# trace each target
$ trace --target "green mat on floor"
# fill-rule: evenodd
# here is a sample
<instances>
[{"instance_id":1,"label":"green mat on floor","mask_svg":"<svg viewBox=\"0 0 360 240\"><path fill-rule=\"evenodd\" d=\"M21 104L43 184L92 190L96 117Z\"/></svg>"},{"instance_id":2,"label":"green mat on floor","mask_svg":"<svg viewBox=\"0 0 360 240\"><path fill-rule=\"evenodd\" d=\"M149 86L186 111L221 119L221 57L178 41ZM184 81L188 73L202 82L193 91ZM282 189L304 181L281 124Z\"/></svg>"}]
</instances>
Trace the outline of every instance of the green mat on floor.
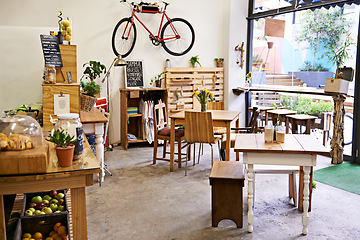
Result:
<instances>
[{"instance_id":1,"label":"green mat on floor","mask_svg":"<svg viewBox=\"0 0 360 240\"><path fill-rule=\"evenodd\" d=\"M337 188L353 193L360 195L360 164L353 164L349 162L343 162L343 163L314 171L313 177L315 181L317 181Z\"/></svg>"}]
</instances>

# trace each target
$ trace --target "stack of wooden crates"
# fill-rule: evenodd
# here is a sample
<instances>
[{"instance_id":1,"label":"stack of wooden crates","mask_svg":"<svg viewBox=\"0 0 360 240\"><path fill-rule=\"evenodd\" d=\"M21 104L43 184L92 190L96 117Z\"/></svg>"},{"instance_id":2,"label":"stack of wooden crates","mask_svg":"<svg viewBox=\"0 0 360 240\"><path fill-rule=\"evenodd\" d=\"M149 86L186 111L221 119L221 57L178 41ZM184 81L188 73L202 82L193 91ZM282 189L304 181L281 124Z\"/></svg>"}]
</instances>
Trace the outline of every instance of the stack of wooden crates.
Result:
<instances>
[{"instance_id":1,"label":"stack of wooden crates","mask_svg":"<svg viewBox=\"0 0 360 240\"><path fill-rule=\"evenodd\" d=\"M185 109L195 109L200 110L200 105L198 101L191 95L195 90L200 89L200 90L205 88L214 93L216 102L224 102L224 68L194 68L174 67L172 68L165 68L165 86L168 92L168 100L167 102L168 106L168 110L170 114L179 110L178 107L179 102L184 103Z\"/></svg>"},{"instance_id":2,"label":"stack of wooden crates","mask_svg":"<svg viewBox=\"0 0 360 240\"><path fill-rule=\"evenodd\" d=\"M42 87L43 93L43 128L46 132L53 129L53 125L50 121L50 115L56 118L56 115L54 115L54 95L63 92L63 94L70 94L70 113L79 113L80 109L80 86L77 82L77 66L76 45L59 45L62 59L63 63L63 69L56 68L56 84L47 84L43 83ZM69 84L66 73L71 71L71 75L73 79L73 83Z\"/></svg>"}]
</instances>

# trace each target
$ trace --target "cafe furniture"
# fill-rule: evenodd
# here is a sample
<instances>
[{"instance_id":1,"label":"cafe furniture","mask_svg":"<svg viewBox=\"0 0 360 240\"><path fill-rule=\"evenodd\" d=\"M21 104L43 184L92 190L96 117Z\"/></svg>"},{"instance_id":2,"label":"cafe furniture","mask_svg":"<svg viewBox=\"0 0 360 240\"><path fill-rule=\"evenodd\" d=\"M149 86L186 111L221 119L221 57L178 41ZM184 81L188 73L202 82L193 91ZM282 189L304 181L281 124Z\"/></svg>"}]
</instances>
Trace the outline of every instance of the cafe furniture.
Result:
<instances>
[{"instance_id":1,"label":"cafe furniture","mask_svg":"<svg viewBox=\"0 0 360 240\"><path fill-rule=\"evenodd\" d=\"M236 127L239 127L239 117L240 113L239 111L221 110L207 110L212 113L213 127L222 127L226 128L226 136L229 140L230 135L231 125L234 122ZM170 146L170 172L174 171L174 151L175 145L174 147L175 139L175 125L185 125L185 111L181 111L170 116L171 122ZM230 157L230 140L226 144L226 155ZM226 159L229 160L231 159Z\"/></svg>"},{"instance_id":2,"label":"cafe furniture","mask_svg":"<svg viewBox=\"0 0 360 240\"><path fill-rule=\"evenodd\" d=\"M85 187L93 185L93 174L101 172L100 166L91 149L86 140L84 142L84 150L82 156L79 160L74 161L73 165L69 167L58 167L57 158L54 144L46 142L44 143L49 145L46 173L15 175L0 175L0 239L6 240L6 226L4 212L4 206L3 195L47 191L55 189L71 189L72 218L73 234L73 240L82 240L87 239L87 228L86 205Z\"/></svg>"},{"instance_id":3,"label":"cafe furniture","mask_svg":"<svg viewBox=\"0 0 360 240\"><path fill-rule=\"evenodd\" d=\"M89 112L84 111L80 111L80 120L83 126L83 130L86 135L93 134L95 134L95 139L96 145L95 147L96 157L101 167L101 173L100 182L104 181L105 174L104 161L104 141L103 137L104 133L104 127L108 120L97 108L93 107L91 111Z\"/></svg>"},{"instance_id":4,"label":"cafe furniture","mask_svg":"<svg viewBox=\"0 0 360 240\"><path fill-rule=\"evenodd\" d=\"M165 103L161 103L154 106L153 112L154 120L154 129L155 127L154 135L154 139L153 162L155 165L157 160L170 161L170 158L166 158L167 142L170 141L170 127L167 122L168 118L167 115L167 111ZM184 128L176 128L175 139L178 145L178 151L177 153L178 157L177 159L179 168L181 167L182 151L183 147L184 148L188 146L181 146L184 141ZM158 140L162 140L164 141L162 158L157 157ZM186 153L186 162L188 155Z\"/></svg>"},{"instance_id":5,"label":"cafe furniture","mask_svg":"<svg viewBox=\"0 0 360 240\"><path fill-rule=\"evenodd\" d=\"M265 122L265 125L268 125L268 118L267 111L272 110L274 110L274 107L257 106L256 106L256 108L257 108L259 112L259 116L263 116L264 118L265 119L261 119ZM252 114L254 107L249 107L250 114L251 112Z\"/></svg>"},{"instance_id":6,"label":"cafe furniture","mask_svg":"<svg viewBox=\"0 0 360 240\"><path fill-rule=\"evenodd\" d=\"M303 114L300 114L296 115L286 115L286 118L288 118L288 121L291 125L292 133L294 134L298 133L298 126L300 126L300 132L301 130L301 126L305 126L306 128L304 134L310 134L311 128L311 122L318 118L317 117L309 115ZM287 130L285 131L289 132L289 126L287 126Z\"/></svg>"},{"instance_id":7,"label":"cafe furniture","mask_svg":"<svg viewBox=\"0 0 360 240\"><path fill-rule=\"evenodd\" d=\"M211 148L211 166L213 163L213 144L219 143L221 136L217 135L217 136L214 135L214 131L212 117L212 112L205 112L185 111L185 142L190 144L201 143L199 144L208 143ZM198 162L199 164L200 157L200 153L201 147L199 147ZM186 160L185 173L185 177L187 174L187 162ZM194 162L195 160L195 146L194 148ZM220 145L218 145L219 149L220 152Z\"/></svg>"},{"instance_id":8,"label":"cafe furniture","mask_svg":"<svg viewBox=\"0 0 360 240\"><path fill-rule=\"evenodd\" d=\"M212 221L212 226L217 227L219 222L224 219L229 219L235 222L238 228L243 228L243 202L244 172L243 163L236 161L214 161L209 178L210 183L211 187Z\"/></svg>"},{"instance_id":9,"label":"cafe furniture","mask_svg":"<svg viewBox=\"0 0 360 240\"><path fill-rule=\"evenodd\" d=\"M274 142L270 143L265 143L263 134L237 134L235 144L235 152L243 152L243 160L244 164L248 164L248 231L253 232L254 213L253 212L253 170L255 164L276 165L302 166L304 171L303 190L303 215L302 222L303 226L302 230L302 234L306 235L309 222L308 208L309 202L309 187L310 171L311 167L316 165L317 155L329 155L329 151L311 135L286 134L284 143L278 143Z\"/></svg>"},{"instance_id":10,"label":"cafe furniture","mask_svg":"<svg viewBox=\"0 0 360 240\"><path fill-rule=\"evenodd\" d=\"M289 126L288 117L287 119L286 115L294 115L298 112L292 110L284 109L277 109L273 110L268 110L267 113L267 118L271 118L274 126L275 126L278 121L281 125L281 122L285 122L286 129L286 133L288 133Z\"/></svg>"}]
</instances>

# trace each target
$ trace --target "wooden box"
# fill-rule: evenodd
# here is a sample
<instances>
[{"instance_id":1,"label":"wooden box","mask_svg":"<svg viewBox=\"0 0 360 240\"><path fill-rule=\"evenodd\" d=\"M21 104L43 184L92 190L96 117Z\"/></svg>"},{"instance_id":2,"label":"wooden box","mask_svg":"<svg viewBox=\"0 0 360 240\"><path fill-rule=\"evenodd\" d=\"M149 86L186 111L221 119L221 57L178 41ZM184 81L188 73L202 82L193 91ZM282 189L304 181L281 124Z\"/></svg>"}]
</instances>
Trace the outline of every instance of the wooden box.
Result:
<instances>
[{"instance_id":1,"label":"wooden box","mask_svg":"<svg viewBox=\"0 0 360 240\"><path fill-rule=\"evenodd\" d=\"M338 93L347 94L348 92L349 81L342 79L326 79L325 86L325 92L331 92Z\"/></svg>"},{"instance_id":2,"label":"wooden box","mask_svg":"<svg viewBox=\"0 0 360 240\"><path fill-rule=\"evenodd\" d=\"M19 151L4 151L0 152L0 175L13 175L24 174L45 173L48 165L48 146L47 142L44 142L43 146L36 148L27 150Z\"/></svg>"},{"instance_id":3,"label":"wooden box","mask_svg":"<svg viewBox=\"0 0 360 240\"><path fill-rule=\"evenodd\" d=\"M76 49L76 45L65 45L59 44L63 64L63 68L57 68L56 71L56 82L59 83L69 83L68 81L67 72L71 72L73 83L77 83L77 60Z\"/></svg>"},{"instance_id":4,"label":"wooden box","mask_svg":"<svg viewBox=\"0 0 360 240\"><path fill-rule=\"evenodd\" d=\"M80 113L80 84L62 84L56 83L58 84L42 84L43 92L43 127L44 131L48 131L53 129L53 125L50 121L50 114L53 117L57 117L54 114L54 95L57 94L59 95L61 91L65 94L70 94L70 113Z\"/></svg>"}]
</instances>

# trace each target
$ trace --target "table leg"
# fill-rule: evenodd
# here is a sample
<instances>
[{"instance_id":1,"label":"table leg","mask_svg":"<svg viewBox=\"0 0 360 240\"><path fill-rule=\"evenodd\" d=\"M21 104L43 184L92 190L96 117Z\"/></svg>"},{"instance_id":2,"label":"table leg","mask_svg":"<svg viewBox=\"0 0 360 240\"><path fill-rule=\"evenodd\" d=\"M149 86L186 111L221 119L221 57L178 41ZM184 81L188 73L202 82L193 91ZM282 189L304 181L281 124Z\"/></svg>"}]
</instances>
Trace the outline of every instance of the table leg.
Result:
<instances>
[{"instance_id":1,"label":"table leg","mask_svg":"<svg viewBox=\"0 0 360 240\"><path fill-rule=\"evenodd\" d=\"M171 122L171 126L170 139L170 171L173 172L174 170L174 151L175 145L174 147L175 141L175 122L174 118Z\"/></svg>"},{"instance_id":2,"label":"table leg","mask_svg":"<svg viewBox=\"0 0 360 240\"><path fill-rule=\"evenodd\" d=\"M253 232L253 218L254 220L253 211L253 164L248 164L248 232Z\"/></svg>"},{"instance_id":3,"label":"table leg","mask_svg":"<svg viewBox=\"0 0 360 240\"><path fill-rule=\"evenodd\" d=\"M71 191L72 216L73 232L74 240L81 240L88 239L87 232L87 228L86 207L86 202L85 187L80 187L82 188L72 188Z\"/></svg>"},{"instance_id":4,"label":"table leg","mask_svg":"<svg viewBox=\"0 0 360 240\"><path fill-rule=\"evenodd\" d=\"M311 128L311 119L307 119L309 120L306 120L306 127L305 134L310 134Z\"/></svg>"},{"instance_id":5,"label":"table leg","mask_svg":"<svg viewBox=\"0 0 360 240\"><path fill-rule=\"evenodd\" d=\"M265 113L265 126L268 125L268 114L266 110Z\"/></svg>"},{"instance_id":6,"label":"table leg","mask_svg":"<svg viewBox=\"0 0 360 240\"><path fill-rule=\"evenodd\" d=\"M96 153L96 157L100 164L102 170L101 177L102 178L101 180L103 183L105 175L104 164L104 148L103 141L104 127L103 123L98 123L96 124L95 125L95 139L96 145L95 149Z\"/></svg>"},{"instance_id":7,"label":"table leg","mask_svg":"<svg viewBox=\"0 0 360 240\"><path fill-rule=\"evenodd\" d=\"M5 216L4 203L3 196L4 195L0 194L0 220L1 218L0 227L0 239L4 239L4 240L8 239L6 237L6 231Z\"/></svg>"},{"instance_id":8,"label":"table leg","mask_svg":"<svg viewBox=\"0 0 360 240\"><path fill-rule=\"evenodd\" d=\"M239 161L240 159L240 152L236 152L236 161ZM239 128L240 127L239 118L237 118L236 123L236 128ZM238 132L237 130L236 132Z\"/></svg>"},{"instance_id":9,"label":"table leg","mask_svg":"<svg viewBox=\"0 0 360 240\"><path fill-rule=\"evenodd\" d=\"M309 181L310 167L308 166L304 166L304 187L303 206L303 216L302 221L303 225L302 234L305 235L307 234L307 227L309 224L308 206L309 204Z\"/></svg>"},{"instance_id":10,"label":"table leg","mask_svg":"<svg viewBox=\"0 0 360 240\"><path fill-rule=\"evenodd\" d=\"M226 161L230 161L230 149L231 143L230 138L231 140L230 131L231 129L230 124L232 123L228 122L226 128L226 140L227 138L226 145Z\"/></svg>"},{"instance_id":11,"label":"table leg","mask_svg":"<svg viewBox=\"0 0 360 240\"><path fill-rule=\"evenodd\" d=\"M286 130L286 134L290 133L289 132L289 120L285 115L285 122Z\"/></svg>"}]
</instances>

